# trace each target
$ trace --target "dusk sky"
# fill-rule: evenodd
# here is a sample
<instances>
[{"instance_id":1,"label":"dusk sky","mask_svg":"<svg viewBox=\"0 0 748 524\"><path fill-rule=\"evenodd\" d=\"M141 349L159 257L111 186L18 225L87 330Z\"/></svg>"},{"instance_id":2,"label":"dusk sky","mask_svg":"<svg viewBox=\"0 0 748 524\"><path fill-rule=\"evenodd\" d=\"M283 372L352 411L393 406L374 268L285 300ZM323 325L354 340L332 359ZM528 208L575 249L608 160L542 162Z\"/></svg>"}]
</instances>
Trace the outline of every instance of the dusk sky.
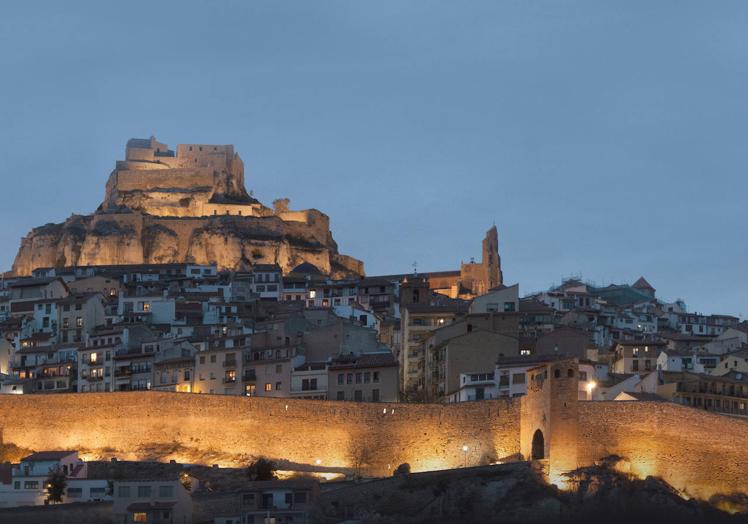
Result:
<instances>
[{"instance_id":1,"label":"dusk sky","mask_svg":"<svg viewBox=\"0 0 748 524\"><path fill-rule=\"evenodd\" d=\"M265 204L287 196L293 208L317 208L328 214L340 251L364 260L368 274L409 272L415 260L422 271L455 269L472 256L479 258L483 233L496 222L506 283L519 282L521 294L542 290L572 274L600 284L630 282L644 275L664 300L683 298L691 311L748 315L748 34L746 1L699 2L495 1L485 2L245 2L14 2L4 5L0 23L0 217L0 269L10 269L21 238L33 227L94 211L103 199L106 180L129 138L154 136L173 147L180 143L234 144L245 162L247 186Z\"/></svg>"}]
</instances>

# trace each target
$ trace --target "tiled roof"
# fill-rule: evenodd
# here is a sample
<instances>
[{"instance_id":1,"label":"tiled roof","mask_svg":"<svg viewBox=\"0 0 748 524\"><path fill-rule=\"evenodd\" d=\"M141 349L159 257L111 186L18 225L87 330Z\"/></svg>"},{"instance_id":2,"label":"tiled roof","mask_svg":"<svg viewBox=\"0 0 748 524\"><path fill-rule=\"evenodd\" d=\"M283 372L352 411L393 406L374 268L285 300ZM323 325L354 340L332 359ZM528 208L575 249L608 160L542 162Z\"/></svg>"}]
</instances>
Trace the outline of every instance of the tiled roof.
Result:
<instances>
[{"instance_id":1,"label":"tiled roof","mask_svg":"<svg viewBox=\"0 0 748 524\"><path fill-rule=\"evenodd\" d=\"M652 401L665 402L667 400L653 393L639 392L624 392L625 394L630 396L639 401Z\"/></svg>"},{"instance_id":2,"label":"tiled roof","mask_svg":"<svg viewBox=\"0 0 748 524\"><path fill-rule=\"evenodd\" d=\"M45 451L41 452L38 452L28 456L21 459L21 463L22 462L49 461L60 460L72 454L78 453L76 451Z\"/></svg>"},{"instance_id":3,"label":"tiled roof","mask_svg":"<svg viewBox=\"0 0 748 524\"><path fill-rule=\"evenodd\" d=\"M397 366L398 364L394 356L389 352L383 352L381 353L366 353L358 355L342 355L335 358L330 366L330 370L339 369L366 368L377 367L384 367Z\"/></svg>"},{"instance_id":4,"label":"tiled roof","mask_svg":"<svg viewBox=\"0 0 748 524\"><path fill-rule=\"evenodd\" d=\"M642 276L632 285L633 288L640 289L645 289L655 291L655 288L649 284L647 280Z\"/></svg>"}]
</instances>

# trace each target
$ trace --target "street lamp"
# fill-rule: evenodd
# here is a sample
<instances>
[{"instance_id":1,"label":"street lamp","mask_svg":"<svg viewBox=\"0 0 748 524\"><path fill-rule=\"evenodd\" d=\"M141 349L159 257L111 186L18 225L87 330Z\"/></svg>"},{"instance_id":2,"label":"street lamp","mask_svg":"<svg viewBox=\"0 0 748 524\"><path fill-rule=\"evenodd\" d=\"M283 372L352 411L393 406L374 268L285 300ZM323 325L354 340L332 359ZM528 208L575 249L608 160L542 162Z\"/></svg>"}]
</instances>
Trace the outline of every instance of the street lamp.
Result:
<instances>
[{"instance_id":1,"label":"street lamp","mask_svg":"<svg viewBox=\"0 0 748 524\"><path fill-rule=\"evenodd\" d=\"M464 454L464 466L466 469L467 465L468 457L468 453L469 449L467 445L463 445L462 448L462 450Z\"/></svg>"},{"instance_id":2,"label":"street lamp","mask_svg":"<svg viewBox=\"0 0 748 524\"><path fill-rule=\"evenodd\" d=\"M586 388L588 395L588 400L592 400L592 393L594 389L597 385L595 381L594 380L587 382Z\"/></svg>"}]
</instances>

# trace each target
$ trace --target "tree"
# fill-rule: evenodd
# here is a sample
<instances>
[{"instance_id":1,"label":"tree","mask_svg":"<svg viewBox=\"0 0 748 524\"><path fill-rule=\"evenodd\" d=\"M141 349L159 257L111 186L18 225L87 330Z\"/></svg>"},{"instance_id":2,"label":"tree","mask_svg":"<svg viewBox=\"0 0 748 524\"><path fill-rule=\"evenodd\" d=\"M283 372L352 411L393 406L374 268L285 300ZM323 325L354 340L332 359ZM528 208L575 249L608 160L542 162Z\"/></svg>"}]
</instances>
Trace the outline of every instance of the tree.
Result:
<instances>
[{"instance_id":1,"label":"tree","mask_svg":"<svg viewBox=\"0 0 748 524\"><path fill-rule=\"evenodd\" d=\"M355 440L351 445L348 451L347 457L348 461L355 472L355 477L360 478L365 467L371 464L374 458L374 454L367 442L360 440Z\"/></svg>"},{"instance_id":2,"label":"tree","mask_svg":"<svg viewBox=\"0 0 748 524\"><path fill-rule=\"evenodd\" d=\"M276 478L275 472L277 468L277 464L273 461L263 457L261 457L247 467L247 475L251 481L264 481L277 479Z\"/></svg>"},{"instance_id":3,"label":"tree","mask_svg":"<svg viewBox=\"0 0 748 524\"><path fill-rule=\"evenodd\" d=\"M411 470L409 463L403 463L398 466L394 472L393 476L401 476L406 477L410 474Z\"/></svg>"},{"instance_id":4,"label":"tree","mask_svg":"<svg viewBox=\"0 0 748 524\"><path fill-rule=\"evenodd\" d=\"M49 470L49 475L45 482L48 500L53 503L61 503L62 501L66 486L66 474L59 466Z\"/></svg>"}]
</instances>

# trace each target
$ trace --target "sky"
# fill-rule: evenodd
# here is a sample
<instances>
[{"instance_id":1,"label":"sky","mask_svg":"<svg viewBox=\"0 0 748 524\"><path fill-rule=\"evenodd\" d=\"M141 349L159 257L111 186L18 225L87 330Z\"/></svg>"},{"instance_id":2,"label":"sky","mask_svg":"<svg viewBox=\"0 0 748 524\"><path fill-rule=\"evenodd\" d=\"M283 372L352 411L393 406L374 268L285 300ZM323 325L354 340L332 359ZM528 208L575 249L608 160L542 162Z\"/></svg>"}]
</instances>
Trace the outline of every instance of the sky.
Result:
<instances>
[{"instance_id":1,"label":"sky","mask_svg":"<svg viewBox=\"0 0 748 524\"><path fill-rule=\"evenodd\" d=\"M572 275L600 284L632 282L643 274L664 300L684 299L692 311L748 316L748 148L748 2L552 0L430 1L208 1L14 2L4 5L0 28L0 269L9 269L21 238L33 227L94 211L103 199L106 180L129 138L154 136L173 147L180 143L234 144L245 162L247 187L268 206L276 197L290 197L293 209L318 208L330 216L333 234L342 252L364 260L368 274L396 273L453 269L479 254L485 230L497 224L505 282L519 282L521 294L543 290Z\"/></svg>"}]
</instances>

